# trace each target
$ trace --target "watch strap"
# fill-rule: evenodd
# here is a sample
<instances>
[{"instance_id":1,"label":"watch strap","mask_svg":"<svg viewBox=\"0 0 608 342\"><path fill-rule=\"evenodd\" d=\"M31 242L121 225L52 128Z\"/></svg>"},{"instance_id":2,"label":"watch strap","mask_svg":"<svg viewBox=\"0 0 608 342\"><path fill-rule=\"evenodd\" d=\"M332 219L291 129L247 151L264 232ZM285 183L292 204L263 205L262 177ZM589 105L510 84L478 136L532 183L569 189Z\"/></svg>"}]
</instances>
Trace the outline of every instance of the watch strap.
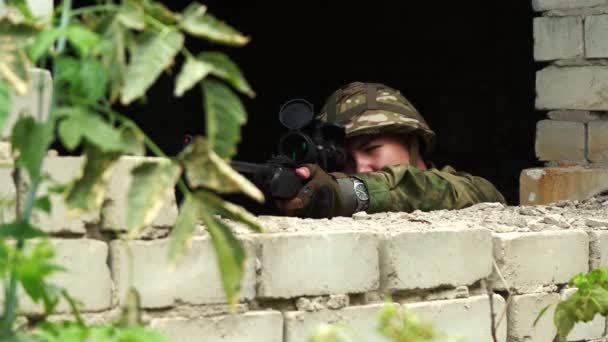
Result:
<instances>
[{"instance_id":1,"label":"watch strap","mask_svg":"<svg viewBox=\"0 0 608 342\"><path fill-rule=\"evenodd\" d=\"M339 210L339 216L351 216L355 211L358 204L357 198L355 192L353 180L349 177L342 178L337 178L336 180L338 184L341 196L341 207Z\"/></svg>"}]
</instances>

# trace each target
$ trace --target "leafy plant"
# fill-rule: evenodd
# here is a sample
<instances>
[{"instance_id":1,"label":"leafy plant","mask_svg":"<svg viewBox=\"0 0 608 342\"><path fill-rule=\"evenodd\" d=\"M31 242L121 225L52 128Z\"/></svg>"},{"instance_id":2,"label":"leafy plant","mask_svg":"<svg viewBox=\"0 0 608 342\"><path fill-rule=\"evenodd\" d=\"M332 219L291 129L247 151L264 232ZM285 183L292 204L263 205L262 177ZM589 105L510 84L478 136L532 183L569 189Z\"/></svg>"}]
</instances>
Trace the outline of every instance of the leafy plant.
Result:
<instances>
[{"instance_id":1,"label":"leafy plant","mask_svg":"<svg viewBox=\"0 0 608 342\"><path fill-rule=\"evenodd\" d=\"M566 341L568 335L577 322L590 322L597 313L605 317L608 315L608 268L599 268L593 270L586 274L579 273L571 279L569 284L579 289L568 298L560 302L556 307L553 319L555 325L557 329L560 341ZM539 317L546 311L546 307L539 315Z\"/></svg>"},{"instance_id":2,"label":"leafy plant","mask_svg":"<svg viewBox=\"0 0 608 342\"><path fill-rule=\"evenodd\" d=\"M132 170L133 181L128 193L127 239L133 238L154 219L168 193L177 186L184 196L176 226L172 231L169 258L174 263L186 252L196 224L200 222L205 224L217 253L218 264L227 298L232 307L238 299L245 258L244 249L231 230L217 215L241 222L259 232L261 228L255 217L243 209L220 198L215 194L242 192L259 201L263 200L262 192L230 168L228 161L235 154L241 127L246 121L246 112L236 92L253 97L253 91L236 64L225 54L215 51L190 52L184 45L186 35L225 45L242 46L250 39L212 15L202 3L194 2L181 12L174 12L158 2L150 0L101 1L92 6L73 8L70 0L62 1L49 25L36 21L24 0L12 0L0 19L0 130L7 119L11 90L21 95L31 88L43 86L30 82L28 69L34 65L53 66L53 104L51 117L44 122L22 116L13 128L11 142L16 171L16 184L25 177L29 184L24 203L18 203L17 219L0 227L3 239L15 239L14 246L4 242L0 243L0 273L7 278L2 333L3 338L32 338L45 341L102 339L122 341L163 340L129 324L123 330L118 326L89 328L80 321L67 325L46 324L37 332L25 335L15 335L13 329L17 304L17 284L21 285L35 302L43 302L47 313L52 312L61 296L76 309L77 305L64 290L53 287L44 279L61 268L51 262L52 252L48 245L38 243L30 254L25 254L25 245L30 239L44 237L44 233L30 223L32 210L51 211L49 197L36 198L37 188L46 180L42 172L42 162L49 146L56 138L69 151L83 150L85 160L82 175L72 183L57 187L71 211L78 213L99 210L113 166L123 154L143 155L147 150L165 159L159 162L145 162ZM184 61L176 77L174 94L178 97L197 88L203 95L207 137L197 137L178 157L167 157L134 122L115 110L115 104L129 105L143 97L162 73L180 62L180 54ZM188 184L181 181L183 173Z\"/></svg>"}]
</instances>

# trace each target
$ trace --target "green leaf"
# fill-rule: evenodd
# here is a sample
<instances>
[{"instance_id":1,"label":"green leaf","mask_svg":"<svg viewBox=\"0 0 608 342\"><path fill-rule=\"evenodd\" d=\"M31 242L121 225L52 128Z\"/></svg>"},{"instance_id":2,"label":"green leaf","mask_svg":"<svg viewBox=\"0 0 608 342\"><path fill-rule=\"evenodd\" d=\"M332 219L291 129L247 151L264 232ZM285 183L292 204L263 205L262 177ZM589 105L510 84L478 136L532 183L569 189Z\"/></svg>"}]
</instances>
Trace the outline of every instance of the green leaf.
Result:
<instances>
[{"instance_id":1,"label":"green leaf","mask_svg":"<svg viewBox=\"0 0 608 342\"><path fill-rule=\"evenodd\" d=\"M184 64L176 80L176 84L174 94L177 97L181 97L184 93L190 89L198 82L207 76L212 70L212 66L205 62L197 60L193 58L188 58Z\"/></svg>"},{"instance_id":2,"label":"green leaf","mask_svg":"<svg viewBox=\"0 0 608 342\"><path fill-rule=\"evenodd\" d=\"M176 14L171 11L166 7L160 3L155 1L143 1L145 13L149 15L155 19L166 25L173 25L177 23L177 18Z\"/></svg>"},{"instance_id":3,"label":"green leaf","mask_svg":"<svg viewBox=\"0 0 608 342\"><path fill-rule=\"evenodd\" d=\"M117 330L116 337L116 341L135 342L171 342L168 338L155 331L150 330L140 327L131 327Z\"/></svg>"},{"instance_id":4,"label":"green leaf","mask_svg":"<svg viewBox=\"0 0 608 342\"><path fill-rule=\"evenodd\" d=\"M567 301L563 301L557 305L554 315L554 323L557 329L560 341L565 342L569 333L573 329L575 322L575 318L572 312L571 303Z\"/></svg>"},{"instance_id":5,"label":"green leaf","mask_svg":"<svg viewBox=\"0 0 608 342\"><path fill-rule=\"evenodd\" d=\"M177 31L171 31L160 34L145 32L136 43L129 65L127 66L121 98L121 102L125 105L142 96L155 81L159 77L160 73L172 63L175 56L183 46L184 35Z\"/></svg>"},{"instance_id":6,"label":"green leaf","mask_svg":"<svg viewBox=\"0 0 608 342\"><path fill-rule=\"evenodd\" d=\"M45 233L26 222L21 221L17 221L12 223L0 224L0 237L5 238L12 238L22 240L37 238L46 236L46 233Z\"/></svg>"},{"instance_id":7,"label":"green leaf","mask_svg":"<svg viewBox=\"0 0 608 342\"><path fill-rule=\"evenodd\" d=\"M73 182L66 191L65 196L65 200L68 207L76 212L86 212L96 208L99 208L102 202L113 167L120 154L115 152L104 152L93 145L85 145L85 154L86 152L84 167L81 177Z\"/></svg>"},{"instance_id":8,"label":"green leaf","mask_svg":"<svg viewBox=\"0 0 608 342\"><path fill-rule=\"evenodd\" d=\"M207 135L210 147L223 159L230 159L236 152L236 148L237 144L240 140L240 127L245 124L247 115L243 106L240 100L230 89L220 82L210 79L202 82L205 105Z\"/></svg>"},{"instance_id":9,"label":"green leaf","mask_svg":"<svg viewBox=\"0 0 608 342\"><path fill-rule=\"evenodd\" d=\"M210 41L228 45L241 46L249 42L249 38L230 26L206 12L206 7L200 3L194 2L189 5L183 12L180 24L184 31L194 36L206 39Z\"/></svg>"},{"instance_id":10,"label":"green leaf","mask_svg":"<svg viewBox=\"0 0 608 342\"><path fill-rule=\"evenodd\" d=\"M121 136L121 138L124 154L130 155L141 156L145 155L145 148L144 143L145 137L142 132L137 130L132 127L127 125L124 125L119 128L119 132Z\"/></svg>"},{"instance_id":11,"label":"green leaf","mask_svg":"<svg viewBox=\"0 0 608 342\"><path fill-rule=\"evenodd\" d=\"M199 199L195 198L191 193L187 193L180 207L179 214L175 225L170 234L169 251L168 256L170 263L175 264L179 257L185 255L191 243L196 224L200 221L200 213L204 210L202 204Z\"/></svg>"},{"instance_id":12,"label":"green leaf","mask_svg":"<svg viewBox=\"0 0 608 342\"><path fill-rule=\"evenodd\" d=\"M124 148L122 138L120 132L111 126L97 114L89 112L86 108L78 107L66 107L67 118L61 121L59 124L58 134L64 146L69 150L73 150L85 139L92 144L104 152L119 152Z\"/></svg>"},{"instance_id":13,"label":"green leaf","mask_svg":"<svg viewBox=\"0 0 608 342\"><path fill-rule=\"evenodd\" d=\"M220 52L204 52L197 55L197 59L206 63L212 66L211 74L226 81L231 84L234 88L250 97L254 97L255 93L243 75L237 64L232 61L228 56Z\"/></svg>"},{"instance_id":14,"label":"green leaf","mask_svg":"<svg viewBox=\"0 0 608 342\"><path fill-rule=\"evenodd\" d=\"M218 266L221 275L223 288L228 302L231 307L238 301L238 294L240 290L246 256L245 251L241 243L236 238L230 228L221 220L211 215L206 211L201 211L201 218L206 226L217 254Z\"/></svg>"},{"instance_id":15,"label":"green leaf","mask_svg":"<svg viewBox=\"0 0 608 342\"><path fill-rule=\"evenodd\" d=\"M211 213L220 215L221 217L230 219L244 223L257 232L261 232L264 230L256 217L241 207L232 203L225 201L212 193L204 191L200 191L196 193L202 203L205 203L205 207L209 209Z\"/></svg>"},{"instance_id":16,"label":"green leaf","mask_svg":"<svg viewBox=\"0 0 608 342\"><path fill-rule=\"evenodd\" d=\"M102 63L107 71L108 76L110 80L110 103L113 103L119 96L122 89L126 67L126 43L128 32L118 19L118 15L108 15L96 25L96 31L103 36L104 41L111 43L107 46L111 49L105 53L101 54Z\"/></svg>"},{"instance_id":17,"label":"green leaf","mask_svg":"<svg viewBox=\"0 0 608 342\"><path fill-rule=\"evenodd\" d=\"M40 197L35 200L34 207L39 209L42 210L48 214L50 214L51 210L51 203L49 197L50 196L42 196L44 197Z\"/></svg>"},{"instance_id":18,"label":"green leaf","mask_svg":"<svg viewBox=\"0 0 608 342\"><path fill-rule=\"evenodd\" d=\"M9 114L10 104L10 92L9 85L5 81L0 78L0 132L3 129Z\"/></svg>"},{"instance_id":19,"label":"green leaf","mask_svg":"<svg viewBox=\"0 0 608 342\"><path fill-rule=\"evenodd\" d=\"M46 283L45 278L58 271L65 269L53 263L54 252L51 246L46 243L37 243L29 256L25 255L21 258L19 258L15 266L15 273L21 284L24 289L33 301L37 303L42 299L45 305L45 311L48 313L53 310L58 301L60 293L57 288Z\"/></svg>"},{"instance_id":20,"label":"green leaf","mask_svg":"<svg viewBox=\"0 0 608 342\"><path fill-rule=\"evenodd\" d=\"M552 305L550 304L548 305L547 305L543 308L541 310L534 321L532 326L535 327L536 327L536 325L540 319Z\"/></svg>"},{"instance_id":21,"label":"green leaf","mask_svg":"<svg viewBox=\"0 0 608 342\"><path fill-rule=\"evenodd\" d=\"M136 30L142 30L145 28L145 24L144 17L145 19L144 11L143 7L136 1L131 1L127 0L123 2L118 13L118 19L125 27Z\"/></svg>"},{"instance_id":22,"label":"green leaf","mask_svg":"<svg viewBox=\"0 0 608 342\"><path fill-rule=\"evenodd\" d=\"M46 30L39 33L35 38L31 44L27 47L27 51L29 56L34 63L38 62L38 60L49 52L54 43L59 37L64 30L57 28L51 28Z\"/></svg>"},{"instance_id":23,"label":"green leaf","mask_svg":"<svg viewBox=\"0 0 608 342\"><path fill-rule=\"evenodd\" d=\"M67 27L66 34L69 41L76 49L81 56L87 55L94 46L99 43L100 39L99 35L91 31L87 28L81 25L72 24Z\"/></svg>"},{"instance_id":24,"label":"green leaf","mask_svg":"<svg viewBox=\"0 0 608 342\"><path fill-rule=\"evenodd\" d=\"M222 193L228 193L241 192L260 202L263 202L264 197L261 191L253 184L239 173L232 169L228 163L214 153L210 148L204 137L197 136L192 141L179 156L183 163L186 171L186 178L189 185L193 188L203 187L209 189Z\"/></svg>"},{"instance_id":25,"label":"green leaf","mask_svg":"<svg viewBox=\"0 0 608 342\"><path fill-rule=\"evenodd\" d=\"M163 159L156 162L145 162L133 169L131 173L133 177L133 181L128 194L128 203L127 226L131 237L136 237L140 230L150 224L157 215L165 201L172 192L181 172L180 167L168 159Z\"/></svg>"},{"instance_id":26,"label":"green leaf","mask_svg":"<svg viewBox=\"0 0 608 342\"><path fill-rule=\"evenodd\" d=\"M80 103L84 102L94 104L106 95L109 78L108 72L100 62L92 58L87 58L77 59L70 57L60 56L55 59L56 75L55 75L58 93L57 95L60 102L65 103Z\"/></svg>"},{"instance_id":27,"label":"green leaf","mask_svg":"<svg viewBox=\"0 0 608 342\"><path fill-rule=\"evenodd\" d=\"M11 142L13 154L16 158L16 164L20 167L25 168L32 179L36 179L40 176L40 171L43 159L46 154L47 149L53 139L53 122L40 123L36 121L31 117L20 117L13 129L11 138Z\"/></svg>"}]
</instances>

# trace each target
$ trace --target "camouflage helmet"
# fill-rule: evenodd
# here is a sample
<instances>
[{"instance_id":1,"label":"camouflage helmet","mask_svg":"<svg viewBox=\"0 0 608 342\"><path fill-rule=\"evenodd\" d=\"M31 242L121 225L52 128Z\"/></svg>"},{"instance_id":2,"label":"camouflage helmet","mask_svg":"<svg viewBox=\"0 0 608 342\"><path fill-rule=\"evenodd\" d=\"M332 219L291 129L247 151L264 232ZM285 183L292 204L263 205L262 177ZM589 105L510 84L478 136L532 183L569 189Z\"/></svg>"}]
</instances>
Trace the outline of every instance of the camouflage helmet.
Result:
<instances>
[{"instance_id":1,"label":"camouflage helmet","mask_svg":"<svg viewBox=\"0 0 608 342\"><path fill-rule=\"evenodd\" d=\"M435 134L430 128L424 119L407 99L397 90L382 84L372 83L352 82L335 91L327 100L317 117L321 122L336 123L344 126L347 138L362 135L386 133L404 134L415 134L424 145L424 152L428 153L433 149L435 142Z\"/></svg>"}]
</instances>

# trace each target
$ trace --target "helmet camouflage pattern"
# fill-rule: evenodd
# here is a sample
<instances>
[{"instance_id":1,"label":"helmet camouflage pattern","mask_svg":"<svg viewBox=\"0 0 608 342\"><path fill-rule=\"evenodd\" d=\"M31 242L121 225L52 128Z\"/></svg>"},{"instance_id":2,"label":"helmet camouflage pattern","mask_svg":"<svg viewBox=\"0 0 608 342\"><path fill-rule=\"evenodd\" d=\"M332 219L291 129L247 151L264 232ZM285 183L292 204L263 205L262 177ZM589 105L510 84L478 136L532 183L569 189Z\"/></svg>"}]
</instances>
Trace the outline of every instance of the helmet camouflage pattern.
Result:
<instances>
[{"instance_id":1,"label":"helmet camouflage pattern","mask_svg":"<svg viewBox=\"0 0 608 342\"><path fill-rule=\"evenodd\" d=\"M372 83L353 82L339 89L329 97L317 118L323 122L336 123L345 127L346 138L363 135L386 133L401 134L415 134L424 144L424 152L429 153L435 144L435 134L430 128L424 119L407 99L397 90L382 84Z\"/></svg>"}]
</instances>

